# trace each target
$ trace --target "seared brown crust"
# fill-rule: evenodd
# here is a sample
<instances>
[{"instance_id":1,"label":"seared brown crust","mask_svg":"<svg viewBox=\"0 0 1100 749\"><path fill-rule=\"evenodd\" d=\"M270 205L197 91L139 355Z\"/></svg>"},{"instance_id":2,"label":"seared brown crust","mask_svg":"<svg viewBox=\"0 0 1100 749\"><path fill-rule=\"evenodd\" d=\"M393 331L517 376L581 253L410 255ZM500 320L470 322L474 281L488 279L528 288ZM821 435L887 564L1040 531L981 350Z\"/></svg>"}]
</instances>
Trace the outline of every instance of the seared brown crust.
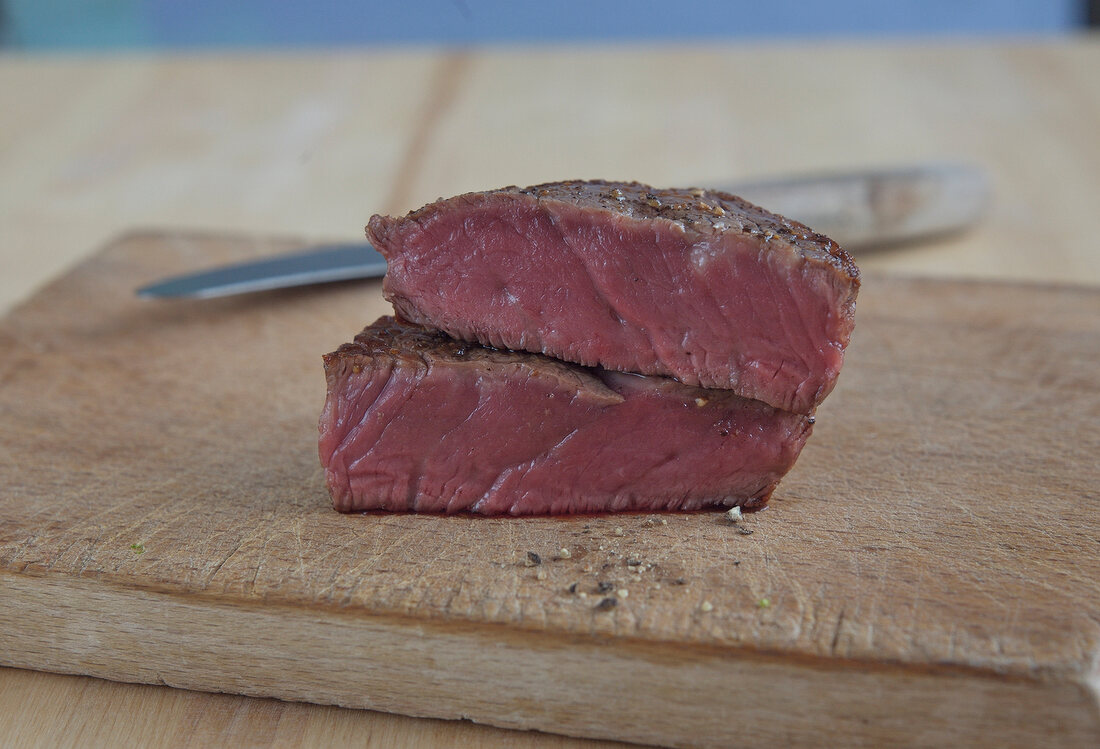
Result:
<instances>
[{"instance_id":1,"label":"seared brown crust","mask_svg":"<svg viewBox=\"0 0 1100 749\"><path fill-rule=\"evenodd\" d=\"M453 199L475 203L488 196L502 194L529 196L540 202L557 202L582 207L595 207L636 220L663 220L677 224L687 232L714 234L730 232L754 235L768 242L776 240L793 248L805 259L831 265L852 283L853 293L858 289L860 273L852 257L831 239L798 222L766 210L730 193L699 188L658 189L642 183L595 180L572 180L540 184L524 188L511 186L489 191L466 194ZM373 216L366 230L368 236L376 245L385 246L385 237L401 219ZM417 222L444 208L445 201L440 200L408 213L407 218Z\"/></svg>"},{"instance_id":2,"label":"seared brown crust","mask_svg":"<svg viewBox=\"0 0 1100 749\"><path fill-rule=\"evenodd\" d=\"M730 193L699 188L683 188L657 189L639 182L585 181L574 180L537 185L519 190L507 187L502 191L516 191L534 196L541 200L555 200L581 205L598 205L602 208L634 219L663 219L683 225L685 229L698 232L717 233L732 231L761 236L767 241L778 237L797 249L805 258L825 260L853 279L859 279L859 271L852 258L836 242L800 223L771 212Z\"/></svg>"},{"instance_id":3,"label":"seared brown crust","mask_svg":"<svg viewBox=\"0 0 1100 749\"><path fill-rule=\"evenodd\" d=\"M440 332L402 321L385 315L356 335L353 342L342 344L336 351L323 356L325 371L331 374L346 368L367 368L373 363L388 360L398 367L426 370L436 363L460 364L491 372L493 368L519 370L526 376L555 380L563 387L576 390L585 398L608 404L621 403L622 397L606 386L603 381L588 369L565 363L539 354L499 350L457 341Z\"/></svg>"}]
</instances>

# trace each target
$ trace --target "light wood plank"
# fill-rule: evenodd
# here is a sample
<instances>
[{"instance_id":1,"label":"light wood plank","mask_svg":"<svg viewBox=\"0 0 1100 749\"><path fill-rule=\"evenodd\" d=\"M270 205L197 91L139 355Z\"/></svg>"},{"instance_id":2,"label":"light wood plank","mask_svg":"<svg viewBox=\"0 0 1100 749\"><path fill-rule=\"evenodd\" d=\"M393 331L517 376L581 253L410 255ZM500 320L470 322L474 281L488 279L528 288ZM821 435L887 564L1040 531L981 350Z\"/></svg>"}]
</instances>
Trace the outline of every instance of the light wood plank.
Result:
<instances>
[{"instance_id":1,"label":"light wood plank","mask_svg":"<svg viewBox=\"0 0 1100 749\"><path fill-rule=\"evenodd\" d=\"M817 746L822 735L844 736L847 744L863 746L993 743L1004 747L1082 747L1100 736L1093 695L1079 684L978 674L965 669L945 672L793 661L789 659L649 643L629 645L406 620L339 615L297 607L218 605L209 601L122 590L92 581L1 575L0 594L22 601L21 619L39 634L19 641L25 659L35 666L214 691L224 690L449 718L466 718L511 727L675 745L710 746ZM266 745L286 742L282 720L288 704L273 701L235 702L222 698L202 721L209 732ZM180 715L175 726L156 723L126 694L106 708L136 743L149 736L159 743L194 731L179 730L196 716ZM527 746L550 746L549 736L525 734ZM467 727L464 739L477 738L477 731Z\"/></svg>"},{"instance_id":2,"label":"light wood plank","mask_svg":"<svg viewBox=\"0 0 1100 749\"><path fill-rule=\"evenodd\" d=\"M354 747L378 749L465 745L499 749L578 749L623 746L617 743L570 738L535 732L505 731L464 721L427 720L380 712L193 691L18 669L0 669L0 734L6 745L30 748L133 745L157 749L216 746L255 747Z\"/></svg>"}]
</instances>

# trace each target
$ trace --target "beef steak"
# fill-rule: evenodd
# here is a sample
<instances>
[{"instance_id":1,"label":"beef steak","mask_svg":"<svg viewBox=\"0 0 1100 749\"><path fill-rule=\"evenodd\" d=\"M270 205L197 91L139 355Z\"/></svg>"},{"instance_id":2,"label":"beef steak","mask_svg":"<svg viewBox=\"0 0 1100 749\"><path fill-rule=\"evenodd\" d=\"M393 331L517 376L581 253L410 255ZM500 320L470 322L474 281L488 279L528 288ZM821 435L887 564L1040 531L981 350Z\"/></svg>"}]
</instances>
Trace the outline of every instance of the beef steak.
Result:
<instances>
[{"instance_id":1,"label":"beef steak","mask_svg":"<svg viewBox=\"0 0 1100 749\"><path fill-rule=\"evenodd\" d=\"M461 195L432 203L401 218L372 216L366 234L389 263L384 292L402 318L442 330L454 337L496 347L537 352L575 363L621 371L671 376L686 384L728 389L788 411L810 413L834 386L852 329L860 273L851 258L827 237L726 193L703 190L658 190L642 184L574 181Z\"/></svg>"},{"instance_id":2,"label":"beef steak","mask_svg":"<svg viewBox=\"0 0 1100 749\"><path fill-rule=\"evenodd\" d=\"M781 477L791 468L811 430L812 417L790 413L723 391L688 386L665 377L635 375L571 365L536 354L498 351L453 340L439 333L384 316L324 359L328 392L320 423L319 452L335 508L340 511L389 510L526 515L628 510L682 510L713 506L763 506Z\"/></svg>"}]
</instances>

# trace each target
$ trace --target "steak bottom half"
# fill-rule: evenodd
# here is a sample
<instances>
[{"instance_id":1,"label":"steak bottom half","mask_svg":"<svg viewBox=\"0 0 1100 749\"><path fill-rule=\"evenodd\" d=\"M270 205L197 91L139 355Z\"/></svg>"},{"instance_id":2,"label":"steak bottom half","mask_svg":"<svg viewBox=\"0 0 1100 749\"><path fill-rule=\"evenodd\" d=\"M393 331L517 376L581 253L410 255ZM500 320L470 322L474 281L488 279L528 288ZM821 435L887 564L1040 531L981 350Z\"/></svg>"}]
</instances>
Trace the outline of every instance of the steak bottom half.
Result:
<instances>
[{"instance_id":1,"label":"steak bottom half","mask_svg":"<svg viewBox=\"0 0 1100 749\"><path fill-rule=\"evenodd\" d=\"M319 453L335 509L346 512L374 510L525 515L620 511L686 510L717 506L761 507L794 463L812 429L813 416L788 412L726 391L688 386L663 376L643 376L569 364L537 354L502 351L460 342L434 331L384 316L324 359L328 391L320 422Z\"/></svg>"}]
</instances>

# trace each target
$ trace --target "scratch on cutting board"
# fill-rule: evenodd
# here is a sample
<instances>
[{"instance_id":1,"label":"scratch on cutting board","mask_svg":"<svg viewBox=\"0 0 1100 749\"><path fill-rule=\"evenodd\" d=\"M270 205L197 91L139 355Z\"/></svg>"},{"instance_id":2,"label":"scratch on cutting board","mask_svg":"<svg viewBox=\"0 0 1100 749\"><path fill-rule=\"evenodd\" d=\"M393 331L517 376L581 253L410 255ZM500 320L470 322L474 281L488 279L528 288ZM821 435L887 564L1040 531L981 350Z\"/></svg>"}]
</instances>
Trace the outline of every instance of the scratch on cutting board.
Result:
<instances>
[{"instance_id":1,"label":"scratch on cutting board","mask_svg":"<svg viewBox=\"0 0 1100 749\"><path fill-rule=\"evenodd\" d=\"M926 572L926 565L920 564L917 571L917 577L914 588L909 616L911 624L910 626L915 630L919 629L918 614L921 603L921 593L923 588ZM914 631L910 636L916 636Z\"/></svg>"},{"instance_id":2,"label":"scratch on cutting board","mask_svg":"<svg viewBox=\"0 0 1100 749\"><path fill-rule=\"evenodd\" d=\"M258 557L256 567L252 577L248 585L247 589L250 594L255 594L258 578L263 568L267 542L265 541L264 545Z\"/></svg>"},{"instance_id":3,"label":"scratch on cutting board","mask_svg":"<svg viewBox=\"0 0 1100 749\"><path fill-rule=\"evenodd\" d=\"M86 538L78 538L70 541L66 547L58 551L50 561L46 568L47 571L52 571L58 563L62 560L65 555L79 543L86 542Z\"/></svg>"},{"instance_id":4,"label":"scratch on cutting board","mask_svg":"<svg viewBox=\"0 0 1100 749\"><path fill-rule=\"evenodd\" d=\"M302 549L301 532L301 527L302 519L299 517L295 519L294 525L296 542L296 550L298 562L298 574L299 578L304 579L305 575L305 567Z\"/></svg>"},{"instance_id":5,"label":"scratch on cutting board","mask_svg":"<svg viewBox=\"0 0 1100 749\"><path fill-rule=\"evenodd\" d=\"M188 514L189 509L181 503L173 507L169 505L167 509L164 502L155 501L147 507L146 511L131 520L124 526L117 528L114 533L105 539L105 543L112 544L125 542L125 546L132 542L132 537L137 535L137 528L152 520L161 527L168 527L175 520ZM129 497L123 497L86 520L74 525L71 530L75 533L90 527L97 532L101 532L104 524L100 518L126 517L123 508L138 506L145 498L136 494Z\"/></svg>"},{"instance_id":6,"label":"scratch on cutting board","mask_svg":"<svg viewBox=\"0 0 1100 749\"><path fill-rule=\"evenodd\" d=\"M21 560L20 571L24 571L28 565L36 563L35 561L26 559L29 553L44 540L37 530L28 529L26 535L23 540L8 547L10 553L5 557L0 560L0 566L7 567L14 565L17 560Z\"/></svg>"},{"instance_id":7,"label":"scratch on cutting board","mask_svg":"<svg viewBox=\"0 0 1100 749\"><path fill-rule=\"evenodd\" d=\"M84 541L88 544L83 551L77 564L77 575L82 575L91 563L100 547L102 539L102 534L98 534L92 539L85 538Z\"/></svg>"},{"instance_id":8,"label":"scratch on cutting board","mask_svg":"<svg viewBox=\"0 0 1100 749\"><path fill-rule=\"evenodd\" d=\"M204 589L209 586L213 579L227 562L237 553L247 540L247 537L242 536L233 547L215 566L202 583Z\"/></svg>"},{"instance_id":9,"label":"scratch on cutting board","mask_svg":"<svg viewBox=\"0 0 1100 749\"><path fill-rule=\"evenodd\" d=\"M844 606L839 613L837 620L835 624L834 631L831 641L830 648L830 653L836 655L845 620L846 612L846 606Z\"/></svg>"},{"instance_id":10,"label":"scratch on cutting board","mask_svg":"<svg viewBox=\"0 0 1100 749\"><path fill-rule=\"evenodd\" d=\"M366 583L370 573L380 562L391 558L393 550L406 545L411 547L419 534L418 526L409 524L416 522L405 516L373 517L369 521L385 524L385 531L380 531L377 535L381 536L394 530L397 531L390 542L384 547L373 552L361 562L348 568L340 575L350 582L346 587L348 594L354 596L357 590L370 586ZM410 580L400 580L388 592L398 589L403 589L410 584Z\"/></svg>"}]
</instances>

